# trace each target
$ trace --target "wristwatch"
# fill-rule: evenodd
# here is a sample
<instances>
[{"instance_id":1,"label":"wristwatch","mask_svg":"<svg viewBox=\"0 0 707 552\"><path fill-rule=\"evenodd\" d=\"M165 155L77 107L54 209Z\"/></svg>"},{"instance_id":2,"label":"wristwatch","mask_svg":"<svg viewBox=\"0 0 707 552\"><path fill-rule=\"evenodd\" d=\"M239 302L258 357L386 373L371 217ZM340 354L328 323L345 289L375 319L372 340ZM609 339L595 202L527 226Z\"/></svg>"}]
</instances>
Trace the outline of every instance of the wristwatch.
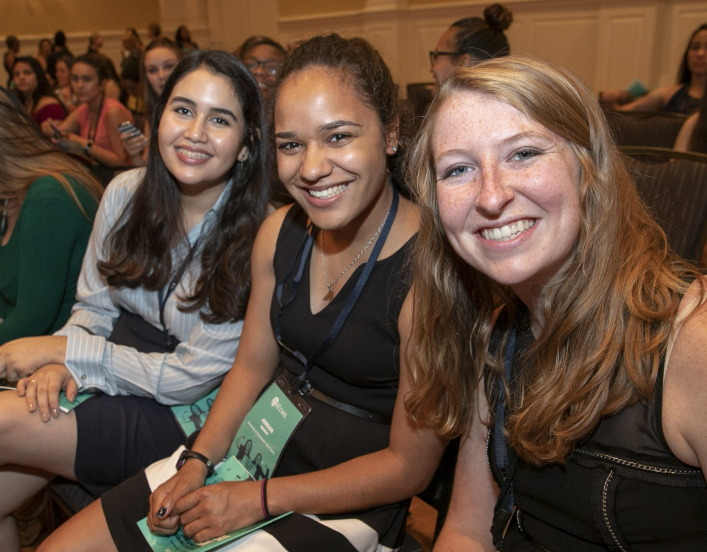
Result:
<instances>
[{"instance_id":1,"label":"wristwatch","mask_svg":"<svg viewBox=\"0 0 707 552\"><path fill-rule=\"evenodd\" d=\"M84 154L89 157L90 157L90 151L94 143L92 140L89 140L84 147Z\"/></svg>"},{"instance_id":2,"label":"wristwatch","mask_svg":"<svg viewBox=\"0 0 707 552\"><path fill-rule=\"evenodd\" d=\"M212 476L215 470L214 466L210 459L203 455L197 452L189 450L185 450L181 453L175 468L179 471L188 459L196 459L202 462L206 465L207 469L207 477Z\"/></svg>"}]
</instances>

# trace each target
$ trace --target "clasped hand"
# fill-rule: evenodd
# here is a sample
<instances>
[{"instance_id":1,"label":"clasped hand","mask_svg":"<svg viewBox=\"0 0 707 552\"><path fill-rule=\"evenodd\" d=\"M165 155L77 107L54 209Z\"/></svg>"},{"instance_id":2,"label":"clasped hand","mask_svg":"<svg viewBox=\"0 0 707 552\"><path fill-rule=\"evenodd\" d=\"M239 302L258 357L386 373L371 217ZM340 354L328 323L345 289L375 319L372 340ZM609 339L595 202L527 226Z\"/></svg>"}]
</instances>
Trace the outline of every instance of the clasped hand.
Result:
<instances>
[{"instance_id":1,"label":"clasped hand","mask_svg":"<svg viewBox=\"0 0 707 552\"><path fill-rule=\"evenodd\" d=\"M26 377L19 380L17 386L17 392L20 397L25 397L28 410L32 412L38 411L43 422L49 421L51 417L57 418L60 414L59 405L59 397L61 390L65 391L68 399L72 402L78 393L78 387L70 372L63 364L48 364L35 372L30 378Z\"/></svg>"},{"instance_id":2,"label":"clasped hand","mask_svg":"<svg viewBox=\"0 0 707 552\"><path fill-rule=\"evenodd\" d=\"M252 524L262 519L262 511L260 505L260 484L256 482L224 482L203 487L204 471L193 466L199 463L193 461L187 463L176 475L155 490L150 499L150 512L148 516L148 526L154 534L173 534L181 524L185 536L197 542L203 542L226 534Z\"/></svg>"},{"instance_id":3,"label":"clasped hand","mask_svg":"<svg viewBox=\"0 0 707 552\"><path fill-rule=\"evenodd\" d=\"M67 338L59 336L43 336L16 339L0 346L0 379L5 379L12 382L24 377L28 377L41 367L47 364L64 362L66 351Z\"/></svg>"}]
</instances>

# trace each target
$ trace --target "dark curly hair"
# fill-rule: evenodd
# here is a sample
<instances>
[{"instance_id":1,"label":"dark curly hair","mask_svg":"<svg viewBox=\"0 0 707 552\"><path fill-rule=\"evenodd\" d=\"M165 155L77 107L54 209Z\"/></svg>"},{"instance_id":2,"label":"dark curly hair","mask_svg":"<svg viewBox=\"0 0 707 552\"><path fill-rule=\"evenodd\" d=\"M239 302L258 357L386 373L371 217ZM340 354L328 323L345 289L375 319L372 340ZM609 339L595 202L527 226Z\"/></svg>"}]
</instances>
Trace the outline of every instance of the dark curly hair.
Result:
<instances>
[{"instance_id":1,"label":"dark curly hair","mask_svg":"<svg viewBox=\"0 0 707 552\"><path fill-rule=\"evenodd\" d=\"M361 37L344 38L337 34L328 34L314 37L300 44L288 58L278 76L275 98L282 83L292 75L301 72L310 67L323 67L339 72L346 80L352 84L360 101L375 111L384 131L398 124L398 149L395 154L388 156L388 168L396 187L405 193L407 189L403 179L401 167L405 149L409 141L408 123L412 117L402 113L406 106L400 101L398 85L394 81L389 69L378 51L368 42Z\"/></svg>"}]
</instances>

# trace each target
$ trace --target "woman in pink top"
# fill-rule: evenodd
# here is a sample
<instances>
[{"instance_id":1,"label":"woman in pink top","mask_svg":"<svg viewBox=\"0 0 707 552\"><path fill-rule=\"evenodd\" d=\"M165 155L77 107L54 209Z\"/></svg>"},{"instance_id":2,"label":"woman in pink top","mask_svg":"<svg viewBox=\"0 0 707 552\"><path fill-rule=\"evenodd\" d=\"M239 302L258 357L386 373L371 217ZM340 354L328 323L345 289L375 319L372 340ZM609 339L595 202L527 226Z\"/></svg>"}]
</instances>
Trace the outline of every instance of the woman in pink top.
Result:
<instances>
[{"instance_id":1,"label":"woman in pink top","mask_svg":"<svg viewBox=\"0 0 707 552\"><path fill-rule=\"evenodd\" d=\"M87 54L77 57L71 69L72 89L82 104L63 121L59 122L49 119L42 124L42 130L46 135L54 138L68 149L82 153L91 159L108 167L118 167L128 165L130 160L123 146L118 127L121 122L133 120L129 111L116 100L105 97L104 86L109 77L107 68L101 58L95 54Z\"/></svg>"}]
</instances>

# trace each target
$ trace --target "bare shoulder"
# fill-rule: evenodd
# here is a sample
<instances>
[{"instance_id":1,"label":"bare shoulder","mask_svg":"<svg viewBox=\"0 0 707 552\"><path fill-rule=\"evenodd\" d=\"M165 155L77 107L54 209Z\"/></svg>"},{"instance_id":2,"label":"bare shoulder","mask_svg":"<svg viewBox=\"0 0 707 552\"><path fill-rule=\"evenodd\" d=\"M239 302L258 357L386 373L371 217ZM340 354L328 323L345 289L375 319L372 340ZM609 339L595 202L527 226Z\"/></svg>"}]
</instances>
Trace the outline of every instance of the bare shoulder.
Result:
<instances>
[{"instance_id":1,"label":"bare shoulder","mask_svg":"<svg viewBox=\"0 0 707 552\"><path fill-rule=\"evenodd\" d=\"M704 408L704 404L707 399L707 303L704 296L705 279L693 283L678 309L677 320L684 319L674 343L672 354L666 368L663 396L663 427L666 439L672 451L680 460L691 465L707 468L707 412Z\"/></svg>"},{"instance_id":2,"label":"bare shoulder","mask_svg":"<svg viewBox=\"0 0 707 552\"><path fill-rule=\"evenodd\" d=\"M274 257L277 241L283 223L286 216L292 205L287 205L276 210L267 216L261 225L255 240L253 252L253 263L265 262L271 265Z\"/></svg>"}]
</instances>

